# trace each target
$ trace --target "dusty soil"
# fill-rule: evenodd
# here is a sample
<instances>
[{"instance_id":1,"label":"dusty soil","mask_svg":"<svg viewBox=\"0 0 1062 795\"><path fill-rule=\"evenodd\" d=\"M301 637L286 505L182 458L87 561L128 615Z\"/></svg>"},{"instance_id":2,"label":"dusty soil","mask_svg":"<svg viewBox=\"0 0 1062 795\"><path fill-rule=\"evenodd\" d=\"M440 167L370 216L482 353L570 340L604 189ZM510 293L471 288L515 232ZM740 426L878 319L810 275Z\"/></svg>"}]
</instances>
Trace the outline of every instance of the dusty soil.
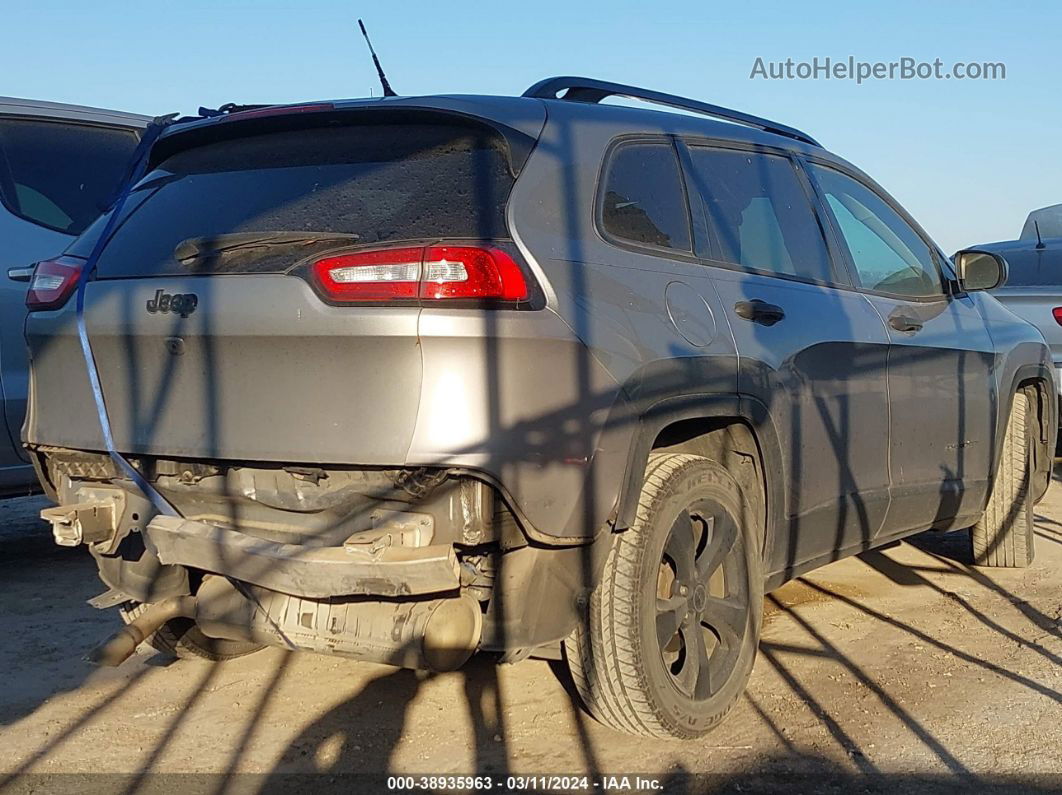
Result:
<instances>
[{"instance_id":1,"label":"dusty soil","mask_svg":"<svg viewBox=\"0 0 1062 795\"><path fill-rule=\"evenodd\" d=\"M748 692L722 727L701 741L682 743L630 738L597 724L579 708L562 667L537 659L500 667L478 658L459 673L430 676L310 654L269 650L231 662L172 661L145 648L119 669L93 669L81 655L118 623L113 611L96 611L84 602L101 590L87 552L54 548L36 517L39 498L0 503L0 658L6 687L0 701L0 790L199 791L339 788L352 793L386 788L386 774L591 774L590 789L622 788L604 775L639 775L668 790L880 792L1062 790L1062 485L1056 483L1038 510L1037 563L1026 571L971 568L966 533L932 534L826 567L769 595L761 650ZM529 781L532 789L558 789L557 782Z\"/></svg>"}]
</instances>

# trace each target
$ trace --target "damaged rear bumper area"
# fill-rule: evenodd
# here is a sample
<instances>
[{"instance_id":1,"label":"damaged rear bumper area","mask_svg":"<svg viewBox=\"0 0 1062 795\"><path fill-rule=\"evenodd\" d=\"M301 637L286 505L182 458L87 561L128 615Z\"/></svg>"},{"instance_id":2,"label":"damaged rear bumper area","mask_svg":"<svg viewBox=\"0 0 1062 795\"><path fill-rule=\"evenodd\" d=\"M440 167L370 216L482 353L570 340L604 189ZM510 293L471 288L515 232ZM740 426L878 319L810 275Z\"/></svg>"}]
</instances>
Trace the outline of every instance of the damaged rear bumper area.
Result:
<instances>
[{"instance_id":1,"label":"damaged rear bumper area","mask_svg":"<svg viewBox=\"0 0 1062 795\"><path fill-rule=\"evenodd\" d=\"M343 547L311 547L273 542L230 531L215 525L175 517L157 516L145 527L146 544L163 565L182 565L209 572L221 573L238 580L289 594L312 599L359 595L405 596L429 594L454 590L460 587L460 569L453 544L438 544L416 547L394 545L389 534L358 541L349 540Z\"/></svg>"},{"instance_id":2,"label":"damaged rear bumper area","mask_svg":"<svg viewBox=\"0 0 1062 795\"><path fill-rule=\"evenodd\" d=\"M361 660L442 671L457 668L479 649L499 650L513 660L569 634L589 585L591 547L546 548L530 544L501 496L490 485L463 472L443 470L322 469L296 466L269 468L211 463L132 459L134 465L182 515L163 516L99 454L55 449L40 451L42 467L61 505L42 512L60 546L87 546L109 591L92 601L98 607L149 604L131 623L92 652L92 659L105 665L119 665L151 634L174 619L191 619L206 637L336 654Z\"/></svg>"}]
</instances>

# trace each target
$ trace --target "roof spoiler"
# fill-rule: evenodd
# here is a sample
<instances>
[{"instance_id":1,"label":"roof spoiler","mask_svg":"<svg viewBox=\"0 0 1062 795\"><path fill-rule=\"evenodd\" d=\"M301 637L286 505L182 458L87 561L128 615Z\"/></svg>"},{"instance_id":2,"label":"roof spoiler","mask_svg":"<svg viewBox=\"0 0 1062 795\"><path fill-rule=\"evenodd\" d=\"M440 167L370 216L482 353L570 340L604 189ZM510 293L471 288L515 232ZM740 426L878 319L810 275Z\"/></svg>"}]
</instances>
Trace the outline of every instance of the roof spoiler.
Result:
<instances>
[{"instance_id":1,"label":"roof spoiler","mask_svg":"<svg viewBox=\"0 0 1062 795\"><path fill-rule=\"evenodd\" d=\"M458 109L417 103L415 99L376 100L370 104L342 105L329 102L319 102L294 105L231 105L215 110L201 108L200 117L181 118L165 132L151 150L148 171L178 152L215 142L270 132L315 127L331 127L339 118L346 117L353 121L359 117L379 123L413 123L448 119L455 123L490 128L506 141L510 166L515 177L521 171L536 141L535 137L504 122Z\"/></svg>"},{"instance_id":2,"label":"roof spoiler","mask_svg":"<svg viewBox=\"0 0 1062 795\"><path fill-rule=\"evenodd\" d=\"M756 128L803 142L817 147L821 146L814 138L798 129L739 111L679 96L628 85L580 77L560 76L541 80L527 89L522 96L543 99L556 99L592 103L597 103L610 96L624 97L679 109Z\"/></svg>"}]
</instances>

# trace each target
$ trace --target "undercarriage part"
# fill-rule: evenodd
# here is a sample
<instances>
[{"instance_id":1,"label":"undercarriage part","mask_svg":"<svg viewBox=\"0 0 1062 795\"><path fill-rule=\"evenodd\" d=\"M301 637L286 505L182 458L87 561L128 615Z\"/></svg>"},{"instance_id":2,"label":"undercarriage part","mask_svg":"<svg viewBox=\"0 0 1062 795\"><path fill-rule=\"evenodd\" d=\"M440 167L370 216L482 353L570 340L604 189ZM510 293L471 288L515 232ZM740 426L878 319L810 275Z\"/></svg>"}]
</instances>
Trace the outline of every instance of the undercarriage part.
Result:
<instances>
[{"instance_id":1,"label":"undercarriage part","mask_svg":"<svg viewBox=\"0 0 1062 795\"><path fill-rule=\"evenodd\" d=\"M506 548L527 542L511 514L492 486L470 473L442 468L346 468L296 465L253 466L217 461L186 460L130 455L129 461L184 518L231 528L270 541L297 545L339 546L352 534L373 530L396 518L403 525L430 523L434 541L472 547L500 540ZM44 483L51 485L62 504L83 502L74 496L78 490L87 487L106 489L122 487L131 495L139 493L129 480L124 479L105 454L42 446L33 451L41 460Z\"/></svg>"},{"instance_id":2,"label":"undercarriage part","mask_svg":"<svg viewBox=\"0 0 1062 795\"><path fill-rule=\"evenodd\" d=\"M100 578L109 588L124 595L125 599L145 603L155 603L174 596L191 594L189 571L184 566L162 565L151 550L145 548L143 533L130 533L117 546L112 554L103 554L94 546L87 547L97 563Z\"/></svg>"},{"instance_id":3,"label":"undercarriage part","mask_svg":"<svg viewBox=\"0 0 1062 795\"><path fill-rule=\"evenodd\" d=\"M507 654L518 653L565 638L577 624L593 586L599 579L607 555L617 535L602 532L591 544L577 547L555 548L529 546L509 551L494 557L491 565L490 602L485 616L481 649Z\"/></svg>"},{"instance_id":4,"label":"undercarriage part","mask_svg":"<svg viewBox=\"0 0 1062 795\"><path fill-rule=\"evenodd\" d=\"M48 481L57 488L63 475L72 479L89 479L105 481L119 476L119 471L107 454L80 451L48 446L34 447L33 452L43 456Z\"/></svg>"},{"instance_id":5,"label":"undercarriage part","mask_svg":"<svg viewBox=\"0 0 1062 795\"><path fill-rule=\"evenodd\" d=\"M87 656L88 661L101 666L116 667L129 658L143 641L169 621L181 617L194 617L196 610L196 599L190 595L170 598L152 605L135 620L124 626L107 640L92 650Z\"/></svg>"},{"instance_id":6,"label":"undercarriage part","mask_svg":"<svg viewBox=\"0 0 1062 795\"><path fill-rule=\"evenodd\" d=\"M60 506L41 510L40 517L52 525L53 537L57 545L72 547L78 546L83 543L90 544L105 542L112 539L116 531L116 520L119 512L113 500L87 502Z\"/></svg>"},{"instance_id":7,"label":"undercarriage part","mask_svg":"<svg viewBox=\"0 0 1062 795\"><path fill-rule=\"evenodd\" d=\"M467 596L417 601L353 599L311 600L250 586L238 590L226 579L214 577L205 580L198 593L197 625L209 637L247 641L333 654L360 660L437 671L449 671L460 667L477 648L482 630L482 615L478 602Z\"/></svg>"},{"instance_id":8,"label":"undercarriage part","mask_svg":"<svg viewBox=\"0 0 1062 795\"><path fill-rule=\"evenodd\" d=\"M54 540L59 546L76 546L87 544L99 553L112 554L129 533L140 530L155 513L155 509L143 495L112 486L97 487L66 480L60 496L63 504L41 511L40 517L52 524Z\"/></svg>"},{"instance_id":9,"label":"undercarriage part","mask_svg":"<svg viewBox=\"0 0 1062 795\"><path fill-rule=\"evenodd\" d=\"M451 544L410 547L394 544L392 535L385 535L361 544L353 543L337 547L314 547L276 543L206 523L158 515L150 523L145 532L148 543L163 564L176 564L228 576L275 591L313 599L355 595L399 596L429 594L457 590L460 585L458 560Z\"/></svg>"},{"instance_id":10,"label":"undercarriage part","mask_svg":"<svg viewBox=\"0 0 1062 795\"><path fill-rule=\"evenodd\" d=\"M375 544L385 537L390 537L390 542L398 546L417 547L428 546L434 537L434 518L429 514L392 511L384 509L375 509L370 516L372 528L352 535L345 540L344 546L362 543Z\"/></svg>"}]
</instances>

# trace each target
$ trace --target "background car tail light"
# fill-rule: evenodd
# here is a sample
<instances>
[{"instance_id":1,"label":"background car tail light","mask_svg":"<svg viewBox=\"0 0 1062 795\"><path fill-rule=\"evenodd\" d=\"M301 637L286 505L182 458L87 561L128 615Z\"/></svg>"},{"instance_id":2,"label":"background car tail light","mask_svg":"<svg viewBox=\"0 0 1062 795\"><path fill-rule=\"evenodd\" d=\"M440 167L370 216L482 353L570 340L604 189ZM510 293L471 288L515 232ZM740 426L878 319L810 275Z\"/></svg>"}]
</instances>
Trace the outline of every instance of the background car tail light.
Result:
<instances>
[{"instance_id":1,"label":"background car tail light","mask_svg":"<svg viewBox=\"0 0 1062 795\"><path fill-rule=\"evenodd\" d=\"M442 301L449 300L519 302L530 298L529 286L523 271L507 252L494 246L439 246L385 249L334 255L317 260L312 267L313 277L329 299L341 303L409 301Z\"/></svg>"},{"instance_id":2,"label":"background car tail light","mask_svg":"<svg viewBox=\"0 0 1062 795\"><path fill-rule=\"evenodd\" d=\"M62 256L55 259L39 262L35 268L26 297L26 304L30 311L55 309L63 306L76 289L85 260L76 257Z\"/></svg>"},{"instance_id":3,"label":"background car tail light","mask_svg":"<svg viewBox=\"0 0 1062 795\"><path fill-rule=\"evenodd\" d=\"M1062 306L1052 308L1052 314L1054 318L1059 325L1062 325Z\"/></svg>"}]
</instances>

